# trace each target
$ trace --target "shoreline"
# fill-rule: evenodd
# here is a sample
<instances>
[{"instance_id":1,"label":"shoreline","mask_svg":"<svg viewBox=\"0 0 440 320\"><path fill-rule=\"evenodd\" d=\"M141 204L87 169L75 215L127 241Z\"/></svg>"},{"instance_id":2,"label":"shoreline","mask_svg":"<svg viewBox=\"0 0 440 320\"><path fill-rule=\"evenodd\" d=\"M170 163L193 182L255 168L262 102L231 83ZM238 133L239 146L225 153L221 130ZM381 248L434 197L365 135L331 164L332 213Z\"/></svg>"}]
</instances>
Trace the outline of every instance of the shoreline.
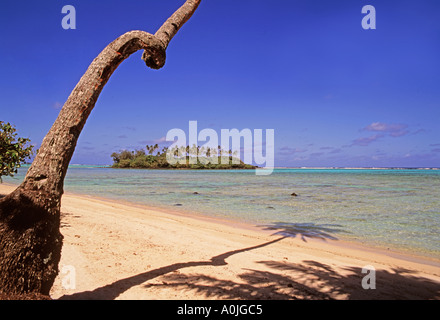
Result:
<instances>
[{"instance_id":1,"label":"shoreline","mask_svg":"<svg viewBox=\"0 0 440 320\"><path fill-rule=\"evenodd\" d=\"M92 195L81 194L72 192L65 192L66 195L74 197L83 198L93 201L94 200L100 201L106 203L121 204L125 206L141 209L145 209L160 212L164 214L170 214L180 216L191 219L200 220L245 230L249 230L271 236L278 232L275 230L271 231L263 229L264 224L260 225L253 223L240 220L233 217L222 217L214 216L197 212L193 212L184 208L177 209L154 206L141 203L103 197ZM436 257L426 254L416 254L415 249L394 248L388 244L376 245L366 242L338 238L335 240L315 239L306 236L307 241L314 241L327 244L333 246L344 248L351 248L355 250L366 251L374 253L379 253L383 255L398 259L440 267L440 257ZM296 236L288 236L293 239Z\"/></svg>"},{"instance_id":2,"label":"shoreline","mask_svg":"<svg viewBox=\"0 0 440 320\"><path fill-rule=\"evenodd\" d=\"M102 197L75 193L66 191L64 195L92 201L96 201L104 204L109 203L116 205L122 205L139 209L144 209L150 211L155 211L167 215L174 215L182 217L186 219L193 219L237 229L244 231L249 231L263 234L270 237L276 235L276 231L271 231L260 228L257 224L236 220L232 217L228 218L217 217L200 213L193 213L189 210L182 209L178 210L174 210L170 208L157 207L133 202ZM320 244L342 249L347 249L357 251L363 251L390 257L391 258L419 264L423 264L439 268L438 274L440 277L440 257L436 258L431 256L418 255L410 251L399 250L395 248L391 249L386 246L376 246L363 243L359 241L352 241L343 239L331 240L310 238L306 234L306 242L316 243L319 247ZM300 240L293 236L288 236L289 239Z\"/></svg>"},{"instance_id":3,"label":"shoreline","mask_svg":"<svg viewBox=\"0 0 440 320\"><path fill-rule=\"evenodd\" d=\"M111 203L116 205L120 204L125 206L152 211L156 211L165 214L170 214L180 216L191 219L199 220L237 228L261 233L267 235L274 235L277 231L270 231L266 230L254 223L242 221L238 219L214 216L197 212L193 212L184 208L178 209L159 207L131 201L109 198L72 192L64 192L64 196L80 198L86 199L90 201L98 201L102 203ZM387 244L376 245L366 242L342 239L338 238L330 241L310 238L306 236L307 241L316 241L338 247L376 253L393 258L404 260L409 262L413 262L440 267L440 257L436 257L429 255L416 254L414 249L407 249L391 247ZM0 184L0 196L2 193L2 185L14 189L19 186L7 183ZM294 240L295 236L288 236Z\"/></svg>"},{"instance_id":4,"label":"shoreline","mask_svg":"<svg viewBox=\"0 0 440 320\"><path fill-rule=\"evenodd\" d=\"M344 241L324 241L306 238L307 242L295 238L272 235L273 231L266 231L252 225L211 217L192 216L178 211L167 210L102 198L67 193L63 196L62 207L61 231L64 237L59 277L55 280L51 293L53 299L183 299L407 299L440 299L440 263L415 256L383 251ZM362 268L368 265L374 266L377 277L377 290L362 289ZM75 288L66 288L65 277L69 274L65 267L74 266L76 281ZM1 184L0 194L6 194L12 191L14 186Z\"/></svg>"},{"instance_id":5,"label":"shoreline","mask_svg":"<svg viewBox=\"0 0 440 320\"><path fill-rule=\"evenodd\" d=\"M275 231L267 231L262 228L266 225L255 222L244 221L240 219L232 217L221 217L193 211L184 207L180 207L177 209L144 204L140 202L131 201L84 194L72 192L65 192L65 194L75 196L101 200L101 201L118 203L139 208L146 208L165 213L172 213L177 215L181 215L192 218L215 222L228 225L236 225L246 229L254 230L268 234L275 233ZM373 243L366 240L365 241L346 239L342 239L338 237L337 241L332 241L333 245L351 247L361 250L381 252L382 254L392 256L410 261L423 261L423 263L436 264L440 265L440 256L436 256L425 250L423 255L414 248L397 247L384 243Z\"/></svg>"}]
</instances>

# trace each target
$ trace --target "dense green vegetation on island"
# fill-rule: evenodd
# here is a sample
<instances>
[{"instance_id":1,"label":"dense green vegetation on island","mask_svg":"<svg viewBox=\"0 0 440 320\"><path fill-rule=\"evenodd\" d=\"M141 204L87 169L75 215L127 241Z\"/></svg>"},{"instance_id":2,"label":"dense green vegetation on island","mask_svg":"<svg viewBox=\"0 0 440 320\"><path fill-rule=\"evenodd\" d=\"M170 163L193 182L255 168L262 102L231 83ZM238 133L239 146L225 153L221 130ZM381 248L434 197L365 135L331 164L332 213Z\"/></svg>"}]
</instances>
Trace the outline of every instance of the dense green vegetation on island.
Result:
<instances>
[{"instance_id":1,"label":"dense green vegetation on island","mask_svg":"<svg viewBox=\"0 0 440 320\"><path fill-rule=\"evenodd\" d=\"M120 152L116 152L111 155L113 159L113 168L172 169L254 169L257 167L242 162L231 150L225 151L220 148L205 148L197 146L189 147L190 146L175 147L169 151L166 146L160 150L157 144L155 145L147 145L145 150L139 149L134 151L124 150Z\"/></svg>"}]
</instances>

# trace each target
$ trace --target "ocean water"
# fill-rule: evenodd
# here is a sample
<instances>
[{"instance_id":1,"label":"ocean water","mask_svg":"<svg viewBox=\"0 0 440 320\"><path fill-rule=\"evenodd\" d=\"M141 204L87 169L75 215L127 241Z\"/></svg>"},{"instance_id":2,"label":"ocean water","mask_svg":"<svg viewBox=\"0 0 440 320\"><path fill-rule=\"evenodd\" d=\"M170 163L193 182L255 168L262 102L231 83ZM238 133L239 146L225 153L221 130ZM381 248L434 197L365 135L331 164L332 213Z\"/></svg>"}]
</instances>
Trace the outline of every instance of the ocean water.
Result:
<instances>
[{"instance_id":1,"label":"ocean water","mask_svg":"<svg viewBox=\"0 0 440 320\"><path fill-rule=\"evenodd\" d=\"M277 169L269 176L256 176L254 170L147 170L100 168L91 166L70 166L65 181L65 191L125 201L168 209L185 211L195 215L204 215L235 220L253 224L292 236L319 237L326 239L342 239L385 248L390 248L440 259L440 170L383 169L379 170L355 169ZM21 182L27 169L23 167L15 178L4 178L4 182L17 184Z\"/></svg>"}]
</instances>

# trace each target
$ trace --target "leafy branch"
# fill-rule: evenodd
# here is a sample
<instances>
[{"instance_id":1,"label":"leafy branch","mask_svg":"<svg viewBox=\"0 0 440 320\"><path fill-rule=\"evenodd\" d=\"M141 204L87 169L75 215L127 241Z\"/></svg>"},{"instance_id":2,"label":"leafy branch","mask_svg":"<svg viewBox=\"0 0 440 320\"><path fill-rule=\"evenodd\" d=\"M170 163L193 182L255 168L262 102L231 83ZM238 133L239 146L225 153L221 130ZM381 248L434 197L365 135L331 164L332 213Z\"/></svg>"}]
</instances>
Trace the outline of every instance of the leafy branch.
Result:
<instances>
[{"instance_id":1,"label":"leafy branch","mask_svg":"<svg viewBox=\"0 0 440 320\"><path fill-rule=\"evenodd\" d=\"M18 168L20 168L22 163L24 163L26 159L30 159L33 153L33 145L26 145L31 140L27 138L17 137L16 129L11 124L0 121L0 182L2 181L1 176L14 176L17 172Z\"/></svg>"}]
</instances>

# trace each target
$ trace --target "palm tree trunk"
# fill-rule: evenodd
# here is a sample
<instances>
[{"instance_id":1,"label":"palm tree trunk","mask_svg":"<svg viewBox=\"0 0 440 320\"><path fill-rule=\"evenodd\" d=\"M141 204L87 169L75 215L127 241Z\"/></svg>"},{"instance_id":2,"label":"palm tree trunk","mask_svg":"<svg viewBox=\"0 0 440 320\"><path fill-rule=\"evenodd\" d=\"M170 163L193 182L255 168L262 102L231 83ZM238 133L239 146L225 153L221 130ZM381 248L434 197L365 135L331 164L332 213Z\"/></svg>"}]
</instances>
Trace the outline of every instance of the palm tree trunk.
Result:
<instances>
[{"instance_id":1,"label":"palm tree trunk","mask_svg":"<svg viewBox=\"0 0 440 320\"><path fill-rule=\"evenodd\" d=\"M112 42L95 58L70 95L49 132L45 137L37 154L22 184L9 195L0 200L0 293L20 294L33 292L48 295L58 271L58 264L61 256L62 236L59 230L60 222L60 208L64 179L79 136L103 88L120 63L137 51L143 49L144 53L142 57L148 67L155 69L161 68L165 62L165 51L170 41L180 28L192 15L199 5L200 0L187 0L163 25L154 35L141 31L132 31L124 34Z\"/></svg>"}]
</instances>

